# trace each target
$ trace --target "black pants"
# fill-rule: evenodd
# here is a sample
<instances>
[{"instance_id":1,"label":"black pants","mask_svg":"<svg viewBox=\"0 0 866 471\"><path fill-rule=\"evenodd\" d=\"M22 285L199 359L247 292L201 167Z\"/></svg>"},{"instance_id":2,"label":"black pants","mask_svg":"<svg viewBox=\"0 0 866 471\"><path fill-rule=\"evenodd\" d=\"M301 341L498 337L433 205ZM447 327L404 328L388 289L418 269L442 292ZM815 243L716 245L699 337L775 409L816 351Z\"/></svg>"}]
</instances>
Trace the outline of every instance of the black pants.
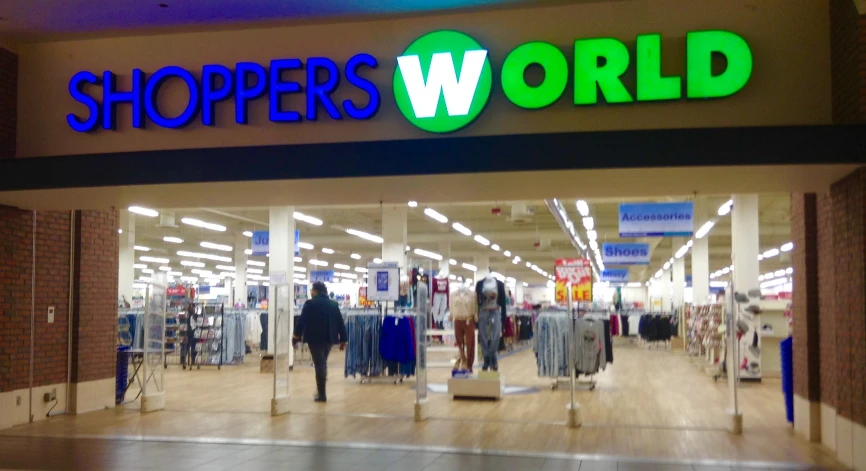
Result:
<instances>
[{"instance_id":1,"label":"black pants","mask_svg":"<svg viewBox=\"0 0 866 471\"><path fill-rule=\"evenodd\" d=\"M327 364L328 358L331 348L331 344L308 344L314 365L317 387L319 395L323 397L326 395L325 386L327 375Z\"/></svg>"}]
</instances>

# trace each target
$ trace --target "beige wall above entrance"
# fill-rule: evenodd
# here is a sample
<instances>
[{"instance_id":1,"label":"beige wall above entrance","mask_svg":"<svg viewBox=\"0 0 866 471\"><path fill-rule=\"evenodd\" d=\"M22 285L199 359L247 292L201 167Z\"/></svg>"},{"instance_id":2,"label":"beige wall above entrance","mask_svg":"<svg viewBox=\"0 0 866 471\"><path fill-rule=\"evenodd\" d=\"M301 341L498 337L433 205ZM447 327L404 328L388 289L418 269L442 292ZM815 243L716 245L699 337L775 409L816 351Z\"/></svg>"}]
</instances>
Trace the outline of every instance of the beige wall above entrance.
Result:
<instances>
[{"instance_id":1,"label":"beige wall above entrance","mask_svg":"<svg viewBox=\"0 0 866 471\"><path fill-rule=\"evenodd\" d=\"M829 23L826 0L767 0L747 5L721 0L632 0L611 2L583 2L579 4L332 24L167 34L156 36L117 37L24 44L20 46L17 152L20 157L105 153L125 151L412 139L432 136L412 126L396 109L391 83L397 57L417 37L437 29L456 29L471 35L488 49L494 72L494 91L489 104L478 120L458 133L462 136L611 130L830 124ZM67 89L71 76L84 69L99 75L109 69L118 75L118 90L129 90L131 70L139 67L147 75L167 65L178 65L198 75L204 64L222 64L232 69L237 62L250 61L266 65L273 59L327 56L341 66L356 53L369 53L379 60L378 70L361 72L375 83L383 99L379 113L368 121L321 119L317 122L278 124L267 121L268 103L266 96L250 103L250 125L235 125L232 102L217 104L217 127L205 127L197 120L181 131L149 126L145 129L132 129L129 105L119 105L117 131L75 132L66 123L67 113L84 113L84 107L71 98ZM685 75L685 33L710 29L729 30L745 38L751 44L755 68L748 85L734 96L716 100L643 103L575 108L571 103L571 79L563 97L547 110L523 111L507 101L501 92L498 73L505 55L523 42L538 40L553 43L570 58L575 38L612 37L625 42L632 50L637 34L661 33L664 75ZM169 116L177 116L186 104L186 88L177 80L167 82L159 94L159 109ZM366 94L345 85L334 92L335 101L347 99L366 100ZM303 94L284 99L285 108L302 109ZM626 84L635 81L633 68L622 78Z\"/></svg>"}]
</instances>

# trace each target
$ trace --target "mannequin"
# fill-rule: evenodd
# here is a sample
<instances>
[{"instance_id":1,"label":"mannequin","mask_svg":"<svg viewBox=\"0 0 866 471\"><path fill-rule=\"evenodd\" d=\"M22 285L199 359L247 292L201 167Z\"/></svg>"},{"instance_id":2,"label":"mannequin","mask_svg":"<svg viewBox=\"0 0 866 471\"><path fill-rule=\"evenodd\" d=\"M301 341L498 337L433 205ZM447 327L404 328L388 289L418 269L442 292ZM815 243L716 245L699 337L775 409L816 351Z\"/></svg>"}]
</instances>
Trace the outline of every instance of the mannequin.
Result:
<instances>
[{"instance_id":1,"label":"mannequin","mask_svg":"<svg viewBox=\"0 0 866 471\"><path fill-rule=\"evenodd\" d=\"M454 327L456 343L459 355L459 360L453 370L467 370L472 373L475 357L475 331L478 318L478 300L475 291L462 283L459 288L451 295L451 305L450 314Z\"/></svg>"},{"instance_id":2,"label":"mannequin","mask_svg":"<svg viewBox=\"0 0 866 471\"><path fill-rule=\"evenodd\" d=\"M433 324L434 328L443 328L443 324L446 318L450 303L449 279L447 275L440 271L432 281L432 306Z\"/></svg>"},{"instance_id":3,"label":"mannequin","mask_svg":"<svg viewBox=\"0 0 866 471\"><path fill-rule=\"evenodd\" d=\"M408 298L409 294L410 282L409 278L405 273L400 276L399 290L398 307L408 307Z\"/></svg>"},{"instance_id":4,"label":"mannequin","mask_svg":"<svg viewBox=\"0 0 866 471\"><path fill-rule=\"evenodd\" d=\"M476 284L476 293L478 300L478 320L479 336L483 357L483 371L491 370L498 371L498 347L502 334L503 320L506 316L506 295L504 283L494 278L492 274L488 274Z\"/></svg>"}]
</instances>

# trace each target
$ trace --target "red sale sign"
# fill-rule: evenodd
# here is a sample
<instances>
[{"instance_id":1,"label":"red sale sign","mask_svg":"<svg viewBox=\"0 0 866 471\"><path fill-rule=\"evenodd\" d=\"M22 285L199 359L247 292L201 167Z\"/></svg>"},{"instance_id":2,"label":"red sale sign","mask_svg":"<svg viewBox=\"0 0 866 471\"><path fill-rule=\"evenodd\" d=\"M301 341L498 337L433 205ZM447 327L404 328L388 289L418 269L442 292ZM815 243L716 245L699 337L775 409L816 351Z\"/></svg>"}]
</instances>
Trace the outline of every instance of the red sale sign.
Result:
<instances>
[{"instance_id":1,"label":"red sale sign","mask_svg":"<svg viewBox=\"0 0 866 471\"><path fill-rule=\"evenodd\" d=\"M592 301L592 267L589 259L557 259L555 263L556 301L559 305L568 303L566 285L570 283L572 287L572 301Z\"/></svg>"}]
</instances>

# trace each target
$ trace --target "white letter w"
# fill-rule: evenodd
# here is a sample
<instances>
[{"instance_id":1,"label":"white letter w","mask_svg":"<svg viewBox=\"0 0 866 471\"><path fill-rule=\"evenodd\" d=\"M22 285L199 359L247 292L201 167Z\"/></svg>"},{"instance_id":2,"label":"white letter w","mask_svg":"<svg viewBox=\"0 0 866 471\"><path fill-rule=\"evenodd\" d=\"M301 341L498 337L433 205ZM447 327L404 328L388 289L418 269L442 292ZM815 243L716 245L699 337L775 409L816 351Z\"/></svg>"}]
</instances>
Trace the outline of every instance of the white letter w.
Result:
<instances>
[{"instance_id":1,"label":"white letter w","mask_svg":"<svg viewBox=\"0 0 866 471\"><path fill-rule=\"evenodd\" d=\"M405 84L416 118L431 118L436 115L440 94L444 93L446 109L449 116L467 116L474 97L487 54L487 50L470 50L465 51L459 79L456 73L452 56L449 52L433 54L426 82L423 76L419 56L415 55L401 56L397 58L399 68Z\"/></svg>"}]
</instances>

